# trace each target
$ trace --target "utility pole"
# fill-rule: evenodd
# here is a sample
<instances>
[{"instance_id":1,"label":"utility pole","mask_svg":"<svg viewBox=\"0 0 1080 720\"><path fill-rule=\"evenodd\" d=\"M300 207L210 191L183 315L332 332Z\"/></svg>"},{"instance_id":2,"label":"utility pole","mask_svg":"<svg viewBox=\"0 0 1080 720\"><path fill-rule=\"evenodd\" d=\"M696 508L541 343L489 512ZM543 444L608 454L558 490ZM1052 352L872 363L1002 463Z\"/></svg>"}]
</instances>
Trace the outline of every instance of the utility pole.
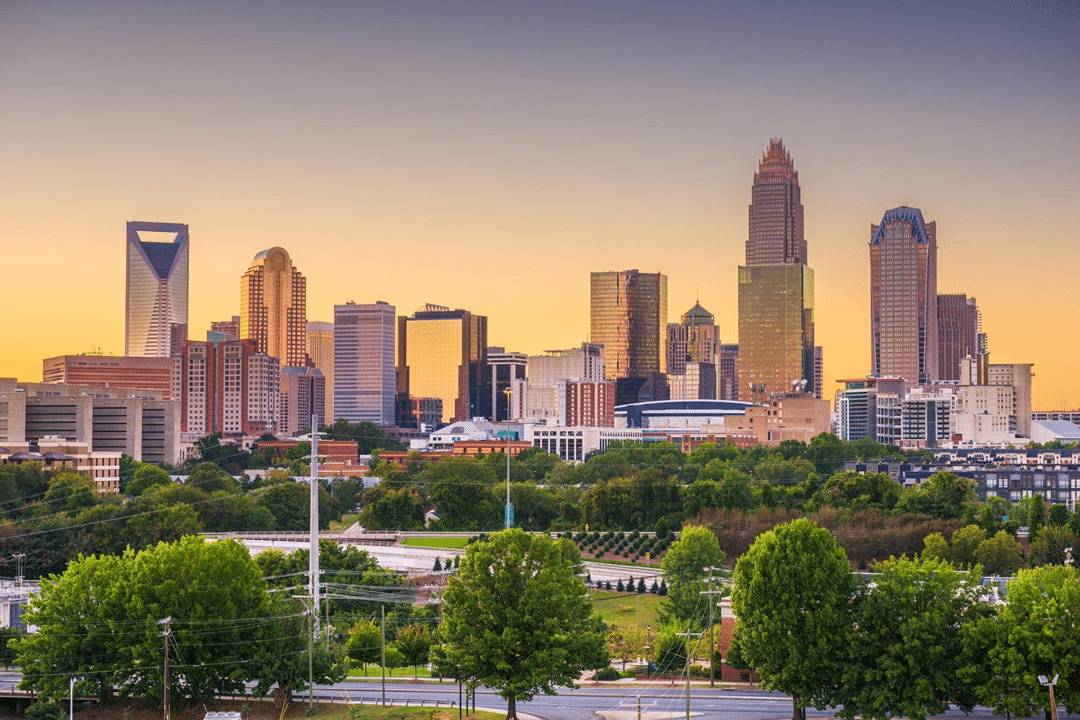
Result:
<instances>
[{"instance_id":1,"label":"utility pole","mask_svg":"<svg viewBox=\"0 0 1080 720\"><path fill-rule=\"evenodd\" d=\"M313 605L313 600L309 598L307 604L309 625L308 642L309 687L309 701L307 713L309 717L314 715L313 686L313 660L314 638L315 632L314 627L315 621L312 609Z\"/></svg>"},{"instance_id":2,"label":"utility pole","mask_svg":"<svg viewBox=\"0 0 1080 720\"><path fill-rule=\"evenodd\" d=\"M382 704L385 708L386 702L386 675L385 646L385 604L380 605L381 615L381 654L382 676Z\"/></svg>"},{"instance_id":3,"label":"utility pole","mask_svg":"<svg viewBox=\"0 0 1080 720\"><path fill-rule=\"evenodd\" d=\"M164 643L164 682L163 705L163 716L164 720L169 720L170 716L169 699L169 663L168 642L170 631L171 616L158 622L165 627L163 631Z\"/></svg>"},{"instance_id":4,"label":"utility pole","mask_svg":"<svg viewBox=\"0 0 1080 720\"><path fill-rule=\"evenodd\" d=\"M309 535L309 576L310 595L312 599L313 628L312 633L316 632L319 613L320 566L319 549L319 509L318 500L319 496L318 471L318 435L317 416L312 412L311 419L310 492Z\"/></svg>"},{"instance_id":5,"label":"utility pole","mask_svg":"<svg viewBox=\"0 0 1080 720\"><path fill-rule=\"evenodd\" d=\"M676 633L676 636L686 636L686 645L685 649L686 655L685 659L686 689L686 705L685 710L686 716L686 720L690 720L690 674L689 670L690 664L690 641L691 637L701 638L702 633L696 633L687 632L683 633Z\"/></svg>"}]
</instances>

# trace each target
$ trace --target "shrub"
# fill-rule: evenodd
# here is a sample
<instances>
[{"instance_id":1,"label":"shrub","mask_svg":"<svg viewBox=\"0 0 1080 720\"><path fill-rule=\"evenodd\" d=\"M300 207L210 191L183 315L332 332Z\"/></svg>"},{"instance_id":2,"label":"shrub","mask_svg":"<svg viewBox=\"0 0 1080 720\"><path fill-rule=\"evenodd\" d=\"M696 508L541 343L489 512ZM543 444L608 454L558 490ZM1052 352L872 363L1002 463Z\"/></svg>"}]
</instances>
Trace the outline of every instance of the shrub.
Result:
<instances>
[{"instance_id":1,"label":"shrub","mask_svg":"<svg viewBox=\"0 0 1080 720\"><path fill-rule=\"evenodd\" d=\"M609 666L601 669L597 671L594 677L595 681L611 681L620 679L622 676L617 669Z\"/></svg>"},{"instance_id":2,"label":"shrub","mask_svg":"<svg viewBox=\"0 0 1080 720\"><path fill-rule=\"evenodd\" d=\"M63 710L59 705L52 703L38 702L30 706L26 712L26 717L30 720L61 720L65 714Z\"/></svg>"}]
</instances>

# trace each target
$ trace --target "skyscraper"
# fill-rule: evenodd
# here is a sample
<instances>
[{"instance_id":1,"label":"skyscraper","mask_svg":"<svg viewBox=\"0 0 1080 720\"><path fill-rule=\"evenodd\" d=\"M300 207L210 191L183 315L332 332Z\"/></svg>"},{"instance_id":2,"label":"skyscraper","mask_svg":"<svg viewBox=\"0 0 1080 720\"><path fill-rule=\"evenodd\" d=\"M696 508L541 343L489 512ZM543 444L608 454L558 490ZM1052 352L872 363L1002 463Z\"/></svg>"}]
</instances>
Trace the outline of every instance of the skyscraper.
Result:
<instances>
[{"instance_id":1,"label":"skyscraper","mask_svg":"<svg viewBox=\"0 0 1080 720\"><path fill-rule=\"evenodd\" d=\"M965 357L974 356L979 352L980 315L975 299L962 294L938 294L937 299L938 325L938 371L940 380L955 382L960 381L960 363Z\"/></svg>"},{"instance_id":2,"label":"skyscraper","mask_svg":"<svg viewBox=\"0 0 1080 720\"><path fill-rule=\"evenodd\" d=\"M371 304L359 304L351 302L334 306L334 322L331 336L333 356L332 372L333 376L334 416L355 423L367 421L383 426L393 425L395 420L396 377L395 372L395 330L396 308L382 301Z\"/></svg>"},{"instance_id":3,"label":"skyscraper","mask_svg":"<svg viewBox=\"0 0 1080 720\"><path fill-rule=\"evenodd\" d=\"M125 356L166 357L179 353L187 336L188 310L188 271L189 267L188 228L187 224L141 222L128 222L127 227ZM175 238L167 242L143 240L139 232L173 234Z\"/></svg>"},{"instance_id":4,"label":"skyscraper","mask_svg":"<svg viewBox=\"0 0 1080 720\"><path fill-rule=\"evenodd\" d=\"M698 303L684 314L679 323L670 323L667 327L667 363L666 372L670 375L684 373L687 361L714 364L719 354L720 340L719 329L716 325L714 316Z\"/></svg>"},{"instance_id":5,"label":"skyscraper","mask_svg":"<svg viewBox=\"0 0 1080 720\"><path fill-rule=\"evenodd\" d=\"M241 279L240 338L254 340L257 351L279 359L282 366L301 367L306 365L306 279L294 266L287 251L279 246L258 253Z\"/></svg>"},{"instance_id":6,"label":"skyscraper","mask_svg":"<svg viewBox=\"0 0 1080 720\"><path fill-rule=\"evenodd\" d=\"M410 407L412 399L435 398L442 401L442 422L447 423L477 417L482 401L481 395L485 370L487 341L487 318L463 310L428 304L409 317L398 317L398 392L402 408ZM398 418L409 423L409 418Z\"/></svg>"},{"instance_id":7,"label":"skyscraper","mask_svg":"<svg viewBox=\"0 0 1080 720\"><path fill-rule=\"evenodd\" d=\"M880 225L871 225L870 252L871 280L872 376L901 376L912 385L923 385L939 379L938 317L936 255L936 223L924 221L921 211L917 208L900 207L885 211Z\"/></svg>"},{"instance_id":8,"label":"skyscraper","mask_svg":"<svg viewBox=\"0 0 1080 720\"><path fill-rule=\"evenodd\" d=\"M665 371L667 364L664 331L667 321L667 277L660 273L642 273L635 269L623 271L591 272L591 342L604 345L605 371L608 379L643 378Z\"/></svg>"},{"instance_id":9,"label":"skyscraper","mask_svg":"<svg viewBox=\"0 0 1080 720\"><path fill-rule=\"evenodd\" d=\"M807 245L803 232L803 209L798 174L780 139L772 139L755 172L749 215L749 233L746 245L746 265L739 268L739 352L740 393L749 392L749 399L762 400L773 394L803 389L821 398L819 359L821 353L814 347L814 273L807 265Z\"/></svg>"}]
</instances>

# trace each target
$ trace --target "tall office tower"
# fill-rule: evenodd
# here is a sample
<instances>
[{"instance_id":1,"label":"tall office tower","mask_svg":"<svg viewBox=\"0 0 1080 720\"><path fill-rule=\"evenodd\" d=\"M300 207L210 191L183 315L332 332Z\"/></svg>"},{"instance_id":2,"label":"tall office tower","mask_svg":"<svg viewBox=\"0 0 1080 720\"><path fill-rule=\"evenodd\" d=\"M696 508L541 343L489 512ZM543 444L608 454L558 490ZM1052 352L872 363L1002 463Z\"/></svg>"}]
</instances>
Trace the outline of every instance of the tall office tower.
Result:
<instances>
[{"instance_id":1,"label":"tall office tower","mask_svg":"<svg viewBox=\"0 0 1080 720\"><path fill-rule=\"evenodd\" d=\"M606 377L617 382L616 405L647 399L666 399L666 382L661 374L667 369L665 328L667 323L667 277L660 273L639 273L637 269L624 271L591 272L591 341L604 346Z\"/></svg>"},{"instance_id":2,"label":"tall office tower","mask_svg":"<svg viewBox=\"0 0 1080 720\"><path fill-rule=\"evenodd\" d=\"M236 436L276 433L279 416L279 362L277 358L258 352L252 340L216 342L187 342L182 353L181 380L181 429L191 438L216 433Z\"/></svg>"},{"instance_id":3,"label":"tall office tower","mask_svg":"<svg viewBox=\"0 0 1080 720\"><path fill-rule=\"evenodd\" d=\"M273 247L257 254L241 279L240 339L252 339L259 351L278 358L283 366L301 367L306 365L306 279L294 266L287 251L279 247Z\"/></svg>"},{"instance_id":4,"label":"tall office tower","mask_svg":"<svg viewBox=\"0 0 1080 720\"><path fill-rule=\"evenodd\" d=\"M404 398L436 398L442 401L442 422L447 423L475 418L483 402L481 397L486 363L485 354L487 346L487 318L463 310L428 304L416 311L412 317L398 317L398 395ZM410 418L398 418L410 423L416 421ZM411 403L402 402L403 408Z\"/></svg>"},{"instance_id":5,"label":"tall office tower","mask_svg":"<svg viewBox=\"0 0 1080 720\"><path fill-rule=\"evenodd\" d=\"M717 399L738 401L740 392L739 387L739 344L722 344L719 348L719 353L717 357Z\"/></svg>"},{"instance_id":6,"label":"tall office tower","mask_svg":"<svg viewBox=\"0 0 1080 720\"><path fill-rule=\"evenodd\" d=\"M210 330L207 331L207 342L214 342L231 341L240 339L240 316L232 316L230 320L224 321L215 321L211 322Z\"/></svg>"},{"instance_id":7,"label":"tall office tower","mask_svg":"<svg viewBox=\"0 0 1080 720\"><path fill-rule=\"evenodd\" d=\"M321 371L313 367L284 367L280 372L279 429L283 434L293 436L310 433L313 414L315 418L316 427L326 424L323 408L325 407L325 379Z\"/></svg>"},{"instance_id":8,"label":"tall office tower","mask_svg":"<svg viewBox=\"0 0 1080 720\"><path fill-rule=\"evenodd\" d=\"M312 364L323 373L325 384L325 388L323 412L327 423L333 423L336 419L334 408L334 330L335 326L333 322L309 321L307 325L307 355Z\"/></svg>"},{"instance_id":9,"label":"tall office tower","mask_svg":"<svg viewBox=\"0 0 1080 720\"><path fill-rule=\"evenodd\" d=\"M870 254L871 280L872 376L901 376L912 385L922 385L938 380L938 314L936 257L937 251L935 222L925 222L920 209L901 206L885 212L880 225L871 225Z\"/></svg>"},{"instance_id":10,"label":"tall office tower","mask_svg":"<svg viewBox=\"0 0 1080 720\"><path fill-rule=\"evenodd\" d=\"M938 329L938 367L939 379L945 381L960 382L960 363L963 358L979 353L980 316L975 299L962 294L937 294Z\"/></svg>"},{"instance_id":11,"label":"tall office tower","mask_svg":"<svg viewBox=\"0 0 1080 720\"><path fill-rule=\"evenodd\" d=\"M370 422L382 426L394 425L395 419L395 398L397 382L395 372L395 328L396 308L382 300L371 304L359 304L352 302L334 306L333 345L333 387L335 416L353 423Z\"/></svg>"},{"instance_id":12,"label":"tall office tower","mask_svg":"<svg viewBox=\"0 0 1080 720\"><path fill-rule=\"evenodd\" d=\"M527 417L535 419L542 418L560 418L566 415L564 386L566 381L603 382L605 378L604 348L599 344L586 342L577 348L545 351L545 355L529 356L528 365L527 400L525 404Z\"/></svg>"},{"instance_id":13,"label":"tall office tower","mask_svg":"<svg viewBox=\"0 0 1080 720\"><path fill-rule=\"evenodd\" d=\"M694 362L715 364L719 354L720 340L719 328L715 323L715 317L697 302L694 307L683 314L680 323L671 323L667 325L667 361L666 372L670 375L679 375L685 372L687 362Z\"/></svg>"},{"instance_id":14,"label":"tall office tower","mask_svg":"<svg viewBox=\"0 0 1080 720\"><path fill-rule=\"evenodd\" d=\"M127 222L127 228L125 356L166 357L179 353L187 334L188 312L188 273L189 269L188 228L187 224L140 222ZM142 240L139 232L174 234L174 239L165 242Z\"/></svg>"},{"instance_id":15,"label":"tall office tower","mask_svg":"<svg viewBox=\"0 0 1080 720\"><path fill-rule=\"evenodd\" d=\"M820 353L814 347L814 273L807 265L807 245L803 231L803 209L798 174L780 139L772 139L755 173L749 210L749 234L746 246L746 266L739 266L739 353L740 393L749 391L751 400L765 400L772 394L788 392L795 388L820 396L821 389L818 385Z\"/></svg>"},{"instance_id":16,"label":"tall office tower","mask_svg":"<svg viewBox=\"0 0 1080 720\"><path fill-rule=\"evenodd\" d=\"M526 378L527 364L528 357L524 353L508 352L502 347L488 347L486 353L488 369L486 376L486 396L490 396L485 415L493 421L504 421L518 419L513 412L514 407L522 407L522 401L514 402L513 394L523 388L521 381Z\"/></svg>"}]
</instances>

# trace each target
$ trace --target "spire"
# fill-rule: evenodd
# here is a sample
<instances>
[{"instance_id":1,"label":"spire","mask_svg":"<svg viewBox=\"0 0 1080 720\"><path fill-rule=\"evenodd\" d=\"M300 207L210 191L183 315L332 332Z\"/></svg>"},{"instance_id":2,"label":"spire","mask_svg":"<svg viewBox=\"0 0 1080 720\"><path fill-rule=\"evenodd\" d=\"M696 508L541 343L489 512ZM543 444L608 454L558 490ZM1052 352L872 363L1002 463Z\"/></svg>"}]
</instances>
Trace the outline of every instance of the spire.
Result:
<instances>
[{"instance_id":1,"label":"spire","mask_svg":"<svg viewBox=\"0 0 1080 720\"><path fill-rule=\"evenodd\" d=\"M759 164L759 168L755 175L754 184L768 184L785 182L789 180L798 185L798 174L794 169L790 154L786 151L781 138L772 138L768 148L763 154Z\"/></svg>"}]
</instances>

